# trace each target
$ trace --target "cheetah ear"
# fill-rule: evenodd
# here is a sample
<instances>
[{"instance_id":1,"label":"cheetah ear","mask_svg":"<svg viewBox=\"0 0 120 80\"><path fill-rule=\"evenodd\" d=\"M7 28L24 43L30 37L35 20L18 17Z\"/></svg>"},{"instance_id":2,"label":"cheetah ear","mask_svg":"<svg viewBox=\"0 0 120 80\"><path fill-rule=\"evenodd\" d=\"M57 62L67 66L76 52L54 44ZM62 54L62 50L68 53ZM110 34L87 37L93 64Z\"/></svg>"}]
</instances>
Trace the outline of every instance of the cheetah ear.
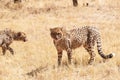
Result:
<instances>
[{"instance_id":1,"label":"cheetah ear","mask_svg":"<svg viewBox=\"0 0 120 80\"><path fill-rule=\"evenodd\" d=\"M61 27L61 31L66 31L66 28L65 27Z\"/></svg>"},{"instance_id":2,"label":"cheetah ear","mask_svg":"<svg viewBox=\"0 0 120 80\"><path fill-rule=\"evenodd\" d=\"M7 28L3 31L7 32L11 32L12 30L8 28Z\"/></svg>"},{"instance_id":3,"label":"cheetah ear","mask_svg":"<svg viewBox=\"0 0 120 80\"><path fill-rule=\"evenodd\" d=\"M51 33L52 32L52 28L50 28Z\"/></svg>"},{"instance_id":4,"label":"cheetah ear","mask_svg":"<svg viewBox=\"0 0 120 80\"><path fill-rule=\"evenodd\" d=\"M17 36L21 36L21 32L19 32L18 31Z\"/></svg>"}]
</instances>

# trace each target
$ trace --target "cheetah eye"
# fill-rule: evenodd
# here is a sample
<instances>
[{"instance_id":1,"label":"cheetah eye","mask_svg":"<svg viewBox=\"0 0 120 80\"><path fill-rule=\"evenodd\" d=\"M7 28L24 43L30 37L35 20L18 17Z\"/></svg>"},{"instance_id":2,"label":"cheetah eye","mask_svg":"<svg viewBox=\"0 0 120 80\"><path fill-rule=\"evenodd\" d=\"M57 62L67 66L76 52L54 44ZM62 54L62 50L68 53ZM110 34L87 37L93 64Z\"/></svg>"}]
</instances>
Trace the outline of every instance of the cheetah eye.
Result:
<instances>
[{"instance_id":1,"label":"cheetah eye","mask_svg":"<svg viewBox=\"0 0 120 80\"><path fill-rule=\"evenodd\" d=\"M57 33L57 35L61 35L61 33Z\"/></svg>"},{"instance_id":2,"label":"cheetah eye","mask_svg":"<svg viewBox=\"0 0 120 80\"><path fill-rule=\"evenodd\" d=\"M55 35L55 33L51 33L51 35Z\"/></svg>"}]
</instances>

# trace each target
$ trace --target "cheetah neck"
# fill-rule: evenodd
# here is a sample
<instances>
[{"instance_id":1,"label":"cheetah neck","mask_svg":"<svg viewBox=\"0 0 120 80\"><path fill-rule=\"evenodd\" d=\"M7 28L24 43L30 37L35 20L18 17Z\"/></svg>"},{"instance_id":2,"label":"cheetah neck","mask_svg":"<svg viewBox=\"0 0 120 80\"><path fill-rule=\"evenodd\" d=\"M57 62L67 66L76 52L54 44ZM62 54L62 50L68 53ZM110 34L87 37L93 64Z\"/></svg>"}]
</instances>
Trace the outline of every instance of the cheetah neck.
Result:
<instances>
[{"instance_id":1,"label":"cheetah neck","mask_svg":"<svg viewBox=\"0 0 120 80\"><path fill-rule=\"evenodd\" d=\"M18 36L16 32L11 33L13 34L13 39L18 41L18 39L19 41Z\"/></svg>"}]
</instances>

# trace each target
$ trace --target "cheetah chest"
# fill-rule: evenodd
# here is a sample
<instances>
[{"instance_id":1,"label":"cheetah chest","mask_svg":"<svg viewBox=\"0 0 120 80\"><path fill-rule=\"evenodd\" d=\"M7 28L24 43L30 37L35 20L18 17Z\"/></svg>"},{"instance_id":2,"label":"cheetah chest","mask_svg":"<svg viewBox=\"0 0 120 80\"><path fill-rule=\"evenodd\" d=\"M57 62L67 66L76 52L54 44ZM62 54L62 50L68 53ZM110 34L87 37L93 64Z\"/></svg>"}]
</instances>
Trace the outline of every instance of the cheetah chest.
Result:
<instances>
[{"instance_id":1,"label":"cheetah chest","mask_svg":"<svg viewBox=\"0 0 120 80\"><path fill-rule=\"evenodd\" d=\"M60 39L62 40L55 41L55 45L57 49L63 50L67 50L70 46L70 44L69 44L67 39Z\"/></svg>"}]
</instances>

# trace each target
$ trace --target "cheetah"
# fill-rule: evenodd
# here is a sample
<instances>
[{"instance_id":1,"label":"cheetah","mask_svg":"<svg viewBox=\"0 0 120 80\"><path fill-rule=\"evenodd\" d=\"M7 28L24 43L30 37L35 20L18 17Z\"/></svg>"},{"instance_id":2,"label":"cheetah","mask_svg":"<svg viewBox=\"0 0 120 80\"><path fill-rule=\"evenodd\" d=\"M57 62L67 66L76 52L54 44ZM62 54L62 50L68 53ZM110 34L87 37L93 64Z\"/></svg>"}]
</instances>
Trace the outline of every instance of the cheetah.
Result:
<instances>
[{"instance_id":1,"label":"cheetah","mask_svg":"<svg viewBox=\"0 0 120 80\"><path fill-rule=\"evenodd\" d=\"M113 57L114 55L113 53L106 55L103 53L101 43L101 39L99 30L95 27L87 26L85 26L81 28L77 28L67 31L62 27L60 27L50 28L50 33L51 37L53 40L55 46L57 50L58 58L58 66L62 65L61 64L62 54L64 49L67 53L68 59L68 63L71 64L72 56L72 50L77 48L81 46L82 46L86 49L90 56L90 58L88 62L88 64L92 64L94 61L95 57L94 48L96 42L97 44L97 49L100 56L104 59L108 59Z\"/></svg>"},{"instance_id":2,"label":"cheetah","mask_svg":"<svg viewBox=\"0 0 120 80\"><path fill-rule=\"evenodd\" d=\"M12 48L11 49L10 45L14 40L18 41L22 41L26 42L27 41L26 34L23 32L15 32L10 29L4 29L6 30L1 30L0 33L0 47L2 47L2 52L4 56L6 52L6 50L9 50L11 54L14 54L14 52Z\"/></svg>"}]
</instances>

